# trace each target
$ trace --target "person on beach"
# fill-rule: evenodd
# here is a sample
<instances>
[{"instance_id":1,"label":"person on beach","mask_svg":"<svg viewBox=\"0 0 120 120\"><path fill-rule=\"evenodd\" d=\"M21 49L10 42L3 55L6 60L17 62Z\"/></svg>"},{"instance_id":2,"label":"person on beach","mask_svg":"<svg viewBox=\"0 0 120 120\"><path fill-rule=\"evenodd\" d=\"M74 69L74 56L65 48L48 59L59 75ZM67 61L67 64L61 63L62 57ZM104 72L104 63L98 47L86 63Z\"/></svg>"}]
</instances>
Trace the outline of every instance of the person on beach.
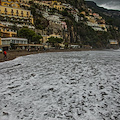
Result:
<instances>
[{"instance_id":1,"label":"person on beach","mask_svg":"<svg viewBox=\"0 0 120 120\"><path fill-rule=\"evenodd\" d=\"M4 49L3 53L4 55L4 60L7 59L7 53Z\"/></svg>"}]
</instances>

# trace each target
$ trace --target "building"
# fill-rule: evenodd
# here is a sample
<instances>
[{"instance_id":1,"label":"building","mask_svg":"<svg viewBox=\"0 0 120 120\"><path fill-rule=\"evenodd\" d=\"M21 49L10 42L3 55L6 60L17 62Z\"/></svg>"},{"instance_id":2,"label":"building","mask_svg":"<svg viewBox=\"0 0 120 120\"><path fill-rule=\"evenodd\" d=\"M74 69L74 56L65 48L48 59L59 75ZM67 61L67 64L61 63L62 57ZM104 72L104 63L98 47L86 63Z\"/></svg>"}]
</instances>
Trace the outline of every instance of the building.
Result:
<instances>
[{"instance_id":1,"label":"building","mask_svg":"<svg viewBox=\"0 0 120 120\"><path fill-rule=\"evenodd\" d=\"M53 1L37 1L35 0L34 3L42 6L50 8L54 8L60 11L63 11L65 8L64 4L63 6L61 2Z\"/></svg>"},{"instance_id":2,"label":"building","mask_svg":"<svg viewBox=\"0 0 120 120\"><path fill-rule=\"evenodd\" d=\"M0 23L0 27L1 37L13 37L17 36L17 32L18 31L11 29L5 25L4 25Z\"/></svg>"},{"instance_id":3,"label":"building","mask_svg":"<svg viewBox=\"0 0 120 120\"><path fill-rule=\"evenodd\" d=\"M96 20L96 18L91 16L85 16L87 19L87 25L92 27L95 31L103 31L107 32L107 28L105 22L105 20L101 19L103 20Z\"/></svg>"},{"instance_id":4,"label":"building","mask_svg":"<svg viewBox=\"0 0 120 120\"><path fill-rule=\"evenodd\" d=\"M33 18L33 17L30 10L26 10L21 8L20 7L19 3L17 1L19 0L1 0L0 5L0 19L2 22L13 23L17 24L18 25L23 25L21 26L25 25L29 27L29 26L33 26L34 25Z\"/></svg>"},{"instance_id":5,"label":"building","mask_svg":"<svg viewBox=\"0 0 120 120\"><path fill-rule=\"evenodd\" d=\"M42 35L43 39L42 37L42 43L44 44L49 40L47 39L51 37L58 38L63 38L59 35L53 34L49 35Z\"/></svg>"},{"instance_id":6,"label":"building","mask_svg":"<svg viewBox=\"0 0 120 120\"><path fill-rule=\"evenodd\" d=\"M28 44L28 40L24 38L19 38L12 37L8 38L1 38L0 41L0 48L2 48L4 50L15 49L20 50L24 50L28 49L33 50L43 49L43 45L39 44ZM12 44L14 47L15 48L12 48Z\"/></svg>"},{"instance_id":7,"label":"building","mask_svg":"<svg viewBox=\"0 0 120 120\"><path fill-rule=\"evenodd\" d=\"M20 6L21 7L25 7L30 8L30 6L29 2L33 0L16 0L16 3L17 1Z\"/></svg>"},{"instance_id":8,"label":"building","mask_svg":"<svg viewBox=\"0 0 120 120\"><path fill-rule=\"evenodd\" d=\"M45 48L51 48L51 45L47 42L50 37L58 38L62 38L63 40L62 36L54 34L50 34L52 35L42 35L42 37L41 41ZM62 46L60 47L64 47L63 43L62 43L58 45Z\"/></svg>"},{"instance_id":9,"label":"building","mask_svg":"<svg viewBox=\"0 0 120 120\"><path fill-rule=\"evenodd\" d=\"M0 36L0 47L2 45L1 38Z\"/></svg>"},{"instance_id":10,"label":"building","mask_svg":"<svg viewBox=\"0 0 120 120\"><path fill-rule=\"evenodd\" d=\"M109 41L109 48L118 49L119 48L119 44L117 40L111 39Z\"/></svg>"},{"instance_id":11,"label":"building","mask_svg":"<svg viewBox=\"0 0 120 120\"><path fill-rule=\"evenodd\" d=\"M118 43L118 41L116 40L109 40L110 44L113 45L117 45Z\"/></svg>"},{"instance_id":12,"label":"building","mask_svg":"<svg viewBox=\"0 0 120 120\"><path fill-rule=\"evenodd\" d=\"M60 35L52 34L50 35L42 35L43 39L42 37L42 43L46 49L53 48L51 44L47 42L50 37L58 38L62 38L63 39ZM60 48L64 48L66 46L62 43L59 43Z\"/></svg>"},{"instance_id":13,"label":"building","mask_svg":"<svg viewBox=\"0 0 120 120\"><path fill-rule=\"evenodd\" d=\"M83 14L85 17L86 13L87 12L83 11L79 13L82 14Z\"/></svg>"},{"instance_id":14,"label":"building","mask_svg":"<svg viewBox=\"0 0 120 120\"><path fill-rule=\"evenodd\" d=\"M16 3L14 2L21 3L30 3L28 2L33 0L1 0L1 2L7 2L5 1Z\"/></svg>"},{"instance_id":15,"label":"building","mask_svg":"<svg viewBox=\"0 0 120 120\"><path fill-rule=\"evenodd\" d=\"M21 3L27 3L27 4L31 1L33 0L15 0L16 2Z\"/></svg>"},{"instance_id":16,"label":"building","mask_svg":"<svg viewBox=\"0 0 120 120\"><path fill-rule=\"evenodd\" d=\"M18 6L15 8L8 6L0 6L0 18L4 20L2 21L8 21L12 22L13 21L17 23L24 24L33 25L33 16L32 16L30 11L28 10L20 9Z\"/></svg>"},{"instance_id":17,"label":"building","mask_svg":"<svg viewBox=\"0 0 120 120\"><path fill-rule=\"evenodd\" d=\"M15 47L21 46L21 49L25 49L24 45L27 45L28 44L28 40L24 38L20 38L11 37L7 38L1 38L0 44L1 42L0 47L6 50L9 50L11 48L11 44L13 44L17 46Z\"/></svg>"},{"instance_id":18,"label":"building","mask_svg":"<svg viewBox=\"0 0 120 120\"><path fill-rule=\"evenodd\" d=\"M11 43L16 44L28 44L28 40L24 38L21 38L12 37L8 38L1 38L1 42L2 44L0 45L10 45Z\"/></svg>"},{"instance_id":19,"label":"building","mask_svg":"<svg viewBox=\"0 0 120 120\"><path fill-rule=\"evenodd\" d=\"M97 23L95 23L87 21L87 25L92 27L95 31L105 31L105 29L104 29Z\"/></svg>"},{"instance_id":20,"label":"building","mask_svg":"<svg viewBox=\"0 0 120 120\"><path fill-rule=\"evenodd\" d=\"M56 10L63 11L65 9L65 5L64 7L61 2L53 1L52 0L52 4L53 8L58 9Z\"/></svg>"}]
</instances>

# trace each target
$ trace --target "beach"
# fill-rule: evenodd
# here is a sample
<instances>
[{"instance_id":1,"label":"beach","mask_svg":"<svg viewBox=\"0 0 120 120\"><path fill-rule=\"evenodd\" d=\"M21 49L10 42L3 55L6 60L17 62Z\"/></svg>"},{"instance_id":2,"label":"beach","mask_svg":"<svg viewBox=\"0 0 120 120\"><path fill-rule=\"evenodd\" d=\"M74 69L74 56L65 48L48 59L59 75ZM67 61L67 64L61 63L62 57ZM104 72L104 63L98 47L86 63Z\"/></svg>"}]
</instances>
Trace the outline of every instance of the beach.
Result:
<instances>
[{"instance_id":1,"label":"beach","mask_svg":"<svg viewBox=\"0 0 120 120\"><path fill-rule=\"evenodd\" d=\"M4 60L4 56L3 53L0 53L0 62L2 62L12 60L18 57L23 56L29 55L32 54L44 53L49 52L62 52L75 51L87 51L92 49L84 49L80 48L82 49L51 49L47 50L35 51L25 51L27 50L21 51L16 51L18 50L11 51L7 51L7 59Z\"/></svg>"},{"instance_id":2,"label":"beach","mask_svg":"<svg viewBox=\"0 0 120 120\"><path fill-rule=\"evenodd\" d=\"M119 103L120 91L119 92L120 84L120 51L73 51L71 52L49 52L24 56L22 56L10 61L0 63L0 120L120 120L119 108L120 102Z\"/></svg>"}]
</instances>

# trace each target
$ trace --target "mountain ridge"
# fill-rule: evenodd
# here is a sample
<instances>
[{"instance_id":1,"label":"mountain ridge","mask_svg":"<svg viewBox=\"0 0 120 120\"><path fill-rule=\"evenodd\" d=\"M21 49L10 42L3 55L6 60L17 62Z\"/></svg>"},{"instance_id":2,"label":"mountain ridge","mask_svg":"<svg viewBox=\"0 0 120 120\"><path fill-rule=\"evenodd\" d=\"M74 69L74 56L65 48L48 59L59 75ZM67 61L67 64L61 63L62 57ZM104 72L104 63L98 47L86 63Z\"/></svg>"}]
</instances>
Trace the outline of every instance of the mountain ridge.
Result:
<instances>
[{"instance_id":1,"label":"mountain ridge","mask_svg":"<svg viewBox=\"0 0 120 120\"><path fill-rule=\"evenodd\" d=\"M93 11L98 13L103 17L104 17L107 23L107 24L111 24L119 28L120 31L120 10L115 10L107 9L103 7L99 7L95 2L91 1L85 1L85 2L87 6L88 7L92 9Z\"/></svg>"}]
</instances>

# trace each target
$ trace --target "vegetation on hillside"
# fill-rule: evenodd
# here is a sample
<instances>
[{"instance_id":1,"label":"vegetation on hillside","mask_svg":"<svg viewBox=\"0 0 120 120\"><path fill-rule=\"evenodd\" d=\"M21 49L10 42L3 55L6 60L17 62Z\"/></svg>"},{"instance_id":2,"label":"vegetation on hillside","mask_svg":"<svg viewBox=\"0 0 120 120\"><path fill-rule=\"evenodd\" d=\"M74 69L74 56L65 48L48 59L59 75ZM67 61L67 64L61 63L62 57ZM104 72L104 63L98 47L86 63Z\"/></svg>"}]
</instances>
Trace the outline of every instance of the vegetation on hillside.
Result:
<instances>
[{"instance_id":1,"label":"vegetation on hillside","mask_svg":"<svg viewBox=\"0 0 120 120\"><path fill-rule=\"evenodd\" d=\"M31 5L30 9L32 14L34 18L34 24L36 29L41 29L41 30L46 28L47 27L49 23L48 24L48 20L45 19L42 15L40 11L40 7L36 5L32 2L31 3L30 1Z\"/></svg>"},{"instance_id":2,"label":"vegetation on hillside","mask_svg":"<svg viewBox=\"0 0 120 120\"><path fill-rule=\"evenodd\" d=\"M108 32L103 32L97 31L97 32L92 29L91 27L87 26L86 21L86 19L83 19L83 21L76 22L72 14L71 14L65 9L64 11L60 11L56 9L52 9L49 11L51 15L52 14L58 13L62 15L63 16L65 20L64 20L67 24L67 34L69 34L70 38L70 44L79 44L80 46L87 45L92 46L94 48L105 48L109 42L109 39L114 39L119 40L120 38L120 32L114 29L115 28L111 26L108 30ZM41 12L42 8L37 5L36 5L32 2L31 1L31 6L30 10L31 10L34 17L35 28L38 29L43 30L47 28L49 24L48 20L47 20L42 16ZM83 11L84 8L85 10L84 0L58 0L58 1L71 4L73 6L79 10L79 12ZM103 18L105 18L108 25L113 25L114 27L113 21L116 20L110 17L106 17L104 14ZM65 42L67 45L69 42L66 37L65 40L64 38ZM94 9L95 11L101 15L101 12L98 11ZM31 40L29 37L30 41L30 42L34 40L33 37ZM48 42L51 42L53 44L55 43L50 41ZM48 29L52 29L54 28L50 28ZM117 21L116 24L118 24ZM54 39L52 38L51 38L52 40ZM81 16L80 14L79 16Z\"/></svg>"},{"instance_id":3,"label":"vegetation on hillside","mask_svg":"<svg viewBox=\"0 0 120 120\"><path fill-rule=\"evenodd\" d=\"M33 30L27 28L23 28L19 30L18 33L18 37L27 38L28 39L28 43L30 43L34 42L35 44L40 43L40 39L43 37L41 35L37 35Z\"/></svg>"},{"instance_id":4,"label":"vegetation on hillside","mask_svg":"<svg viewBox=\"0 0 120 120\"><path fill-rule=\"evenodd\" d=\"M104 19L105 17L106 22L108 25L112 25L118 27L120 31L120 11L118 10L109 10L102 7L96 6L98 5L94 2L90 1L87 1L85 2L87 6L93 10L94 12L99 13Z\"/></svg>"},{"instance_id":5,"label":"vegetation on hillside","mask_svg":"<svg viewBox=\"0 0 120 120\"><path fill-rule=\"evenodd\" d=\"M52 45L52 47L56 47L56 48L60 47L59 44L60 43L64 42L63 41L63 39L61 38L56 38L58 37L54 38L56 37L52 37L48 38L48 41L46 41Z\"/></svg>"}]
</instances>

